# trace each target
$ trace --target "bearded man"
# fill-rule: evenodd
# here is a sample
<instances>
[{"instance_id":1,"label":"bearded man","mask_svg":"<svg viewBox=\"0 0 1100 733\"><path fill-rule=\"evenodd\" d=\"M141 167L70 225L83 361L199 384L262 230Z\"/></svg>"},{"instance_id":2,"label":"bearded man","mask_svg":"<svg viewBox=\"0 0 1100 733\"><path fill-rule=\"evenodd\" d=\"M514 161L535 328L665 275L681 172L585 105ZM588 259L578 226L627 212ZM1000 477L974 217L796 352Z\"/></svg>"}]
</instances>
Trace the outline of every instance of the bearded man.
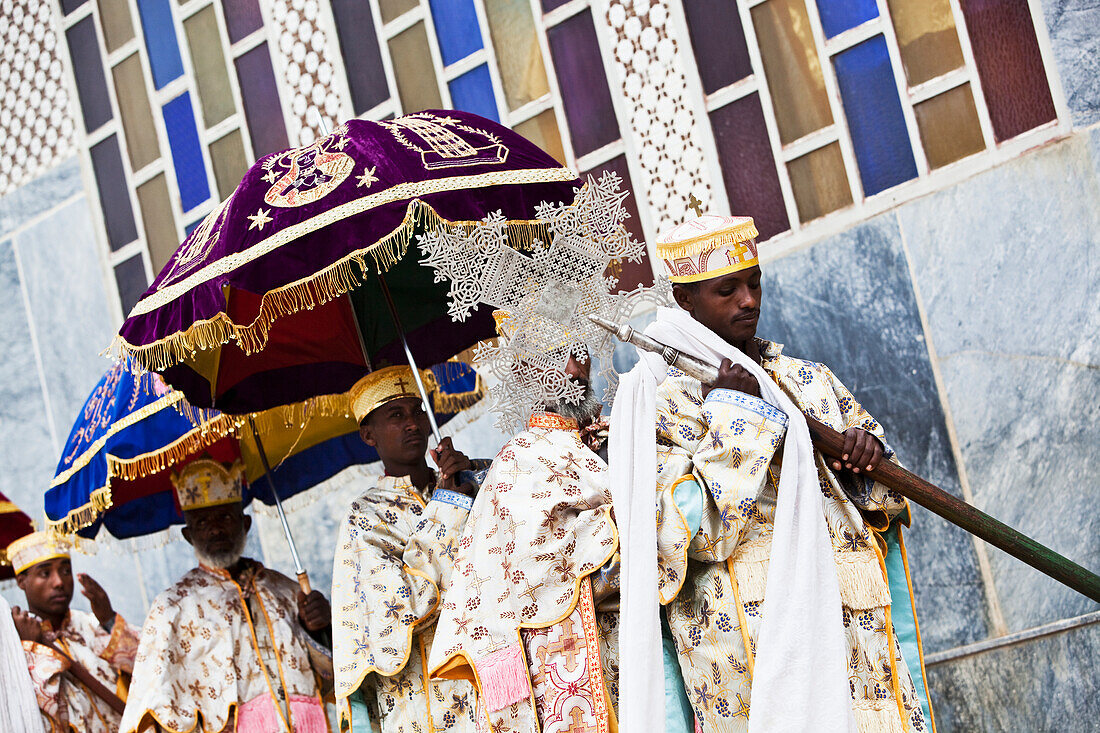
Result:
<instances>
[{"instance_id":1,"label":"bearded man","mask_svg":"<svg viewBox=\"0 0 1100 733\"><path fill-rule=\"evenodd\" d=\"M376 370L357 382L351 390L351 410L359 422L361 439L376 449L386 471L352 505L340 531L333 571L335 684L337 700L344 701L340 730L369 731L369 709L373 708L384 733L471 733L476 730L476 696L467 682L430 681L424 668L435 630L435 613L450 576L457 545L477 484L472 462L445 437L430 453L439 470L433 471L426 462L430 427L409 366L394 366Z\"/></svg>"},{"instance_id":2,"label":"bearded man","mask_svg":"<svg viewBox=\"0 0 1100 733\"><path fill-rule=\"evenodd\" d=\"M251 522L242 505L244 467L240 461L230 466L204 456L190 462L172 479L185 522L182 535L192 546L200 565L156 598L143 629L132 684L120 730L124 732L162 730L318 733L329 730L322 695L332 676L329 653L312 637L320 637L330 626L329 604L318 590L305 595L296 582L242 555Z\"/></svg>"},{"instance_id":3,"label":"bearded man","mask_svg":"<svg viewBox=\"0 0 1100 733\"><path fill-rule=\"evenodd\" d=\"M462 535L449 590L444 599L429 665L437 678L469 680L475 684L492 731L560 733L577 729L603 733L616 730L618 543L607 485L607 464L583 438L598 419L601 406L592 396L589 381L590 361L569 356L565 374L586 389L580 403L559 402L531 415L525 429L505 444L493 462ZM498 325L509 317L497 313ZM504 339L509 331L497 325Z\"/></svg>"},{"instance_id":4,"label":"bearded man","mask_svg":"<svg viewBox=\"0 0 1100 733\"><path fill-rule=\"evenodd\" d=\"M72 675L73 663L84 668L110 692L124 698L137 647L137 632L114 612L107 594L89 575L79 574L83 595L88 599L92 614L70 608L74 590L74 579L68 541L50 532L34 532L12 542L7 549L7 557L16 573L17 585L25 593L28 609L12 608L12 618L22 643L45 730L51 733L115 733L121 718L105 701Z\"/></svg>"},{"instance_id":5,"label":"bearded man","mask_svg":"<svg viewBox=\"0 0 1100 733\"><path fill-rule=\"evenodd\" d=\"M718 366L718 380L709 387L649 354L622 381L611 424L612 491L629 506L630 525L621 529L632 541L657 543L629 547L627 574L648 581L632 587L648 588L649 599L637 595L623 611L623 633L643 633L654 625L659 595L695 715L703 731L846 731L862 733L910 733L927 730L926 712L912 680L920 674L919 650L903 658L891 613L891 596L880 533L907 508L903 497L873 480L876 468L889 451L881 428L825 365L783 356L781 345L755 338L762 293L753 222L747 218L702 216L660 238L655 249L666 264L678 309L663 308L646 333L664 344ZM642 643L624 652L623 696L637 703L631 714L651 717L660 679L652 670L660 652ZM846 436L844 463L828 460L812 449L803 411ZM646 538L643 524L654 520L652 500L641 487L657 485L656 538Z\"/></svg>"}]
</instances>

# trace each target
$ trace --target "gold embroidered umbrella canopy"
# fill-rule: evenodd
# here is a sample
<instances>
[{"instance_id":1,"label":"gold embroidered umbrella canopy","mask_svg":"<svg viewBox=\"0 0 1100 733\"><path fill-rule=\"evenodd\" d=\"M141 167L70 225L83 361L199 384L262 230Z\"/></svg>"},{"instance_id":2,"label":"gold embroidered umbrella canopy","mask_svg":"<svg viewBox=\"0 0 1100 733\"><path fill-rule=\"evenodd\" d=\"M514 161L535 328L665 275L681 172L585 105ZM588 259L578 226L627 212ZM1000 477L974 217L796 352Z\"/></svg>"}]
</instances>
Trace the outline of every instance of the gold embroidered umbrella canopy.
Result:
<instances>
[{"instance_id":1,"label":"gold embroidered umbrella canopy","mask_svg":"<svg viewBox=\"0 0 1100 733\"><path fill-rule=\"evenodd\" d=\"M547 224L538 217L539 206L571 204L582 182L527 139L491 121L459 111L426 111L383 122L352 120L311 144L268 156L256 162L233 193L188 236L135 307L121 329L117 343L120 353L145 368L159 372L196 407L214 407L227 413L246 413L346 390L371 369L414 360L421 365L437 364L495 334L488 308L457 324L448 315L449 285L406 252L416 236L431 231L477 232L489 215L504 223L503 236L519 250L551 239ZM390 299L407 335L390 315Z\"/></svg>"}]
</instances>

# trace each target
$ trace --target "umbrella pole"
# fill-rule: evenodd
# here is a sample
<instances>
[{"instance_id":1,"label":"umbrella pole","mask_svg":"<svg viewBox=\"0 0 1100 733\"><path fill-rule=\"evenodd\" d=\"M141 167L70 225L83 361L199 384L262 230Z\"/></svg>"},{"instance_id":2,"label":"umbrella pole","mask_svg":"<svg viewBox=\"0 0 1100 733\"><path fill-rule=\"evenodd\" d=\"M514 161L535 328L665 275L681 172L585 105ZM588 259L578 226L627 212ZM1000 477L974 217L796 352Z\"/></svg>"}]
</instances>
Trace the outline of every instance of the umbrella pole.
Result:
<instances>
[{"instance_id":1,"label":"umbrella pole","mask_svg":"<svg viewBox=\"0 0 1100 733\"><path fill-rule=\"evenodd\" d=\"M274 498L277 511L284 533L288 542L298 581L302 592L307 595L311 593L311 588L307 572L302 565L282 504L271 475L271 468L252 416L250 415L248 420L258 451L268 484Z\"/></svg>"},{"instance_id":2,"label":"umbrella pole","mask_svg":"<svg viewBox=\"0 0 1100 733\"><path fill-rule=\"evenodd\" d=\"M421 377L420 371L409 346L393 299L384 276L379 271L378 278L381 289L387 303L393 321L403 346L409 364L412 369L414 379L423 401L425 410L429 419L431 429L437 444L441 441L440 433L427 391Z\"/></svg>"}]
</instances>

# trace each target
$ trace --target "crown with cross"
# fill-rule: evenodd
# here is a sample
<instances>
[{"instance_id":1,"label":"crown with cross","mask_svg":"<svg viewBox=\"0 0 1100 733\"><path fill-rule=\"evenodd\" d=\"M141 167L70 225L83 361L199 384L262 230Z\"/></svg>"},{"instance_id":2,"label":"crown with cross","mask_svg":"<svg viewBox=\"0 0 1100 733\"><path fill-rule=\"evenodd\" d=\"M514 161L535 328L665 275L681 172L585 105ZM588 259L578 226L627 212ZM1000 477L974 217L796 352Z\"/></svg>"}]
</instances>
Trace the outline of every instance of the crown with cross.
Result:
<instances>
[{"instance_id":1,"label":"crown with cross","mask_svg":"<svg viewBox=\"0 0 1100 733\"><path fill-rule=\"evenodd\" d=\"M703 214L685 222L658 237L655 248L656 256L664 262L670 280L675 283L686 283L703 281L755 266L758 262L755 239L758 233L752 218Z\"/></svg>"},{"instance_id":2,"label":"crown with cross","mask_svg":"<svg viewBox=\"0 0 1100 733\"><path fill-rule=\"evenodd\" d=\"M239 459L232 464L219 462L204 452L200 457L193 460L177 472L173 472L170 476L181 511L185 512L215 506L230 504L242 501L245 472L244 463Z\"/></svg>"},{"instance_id":3,"label":"crown with cross","mask_svg":"<svg viewBox=\"0 0 1100 733\"><path fill-rule=\"evenodd\" d=\"M368 374L353 385L349 393L351 408L357 422L361 422L373 410L392 400L408 397L420 399L412 370L408 365L399 365L379 369Z\"/></svg>"}]
</instances>

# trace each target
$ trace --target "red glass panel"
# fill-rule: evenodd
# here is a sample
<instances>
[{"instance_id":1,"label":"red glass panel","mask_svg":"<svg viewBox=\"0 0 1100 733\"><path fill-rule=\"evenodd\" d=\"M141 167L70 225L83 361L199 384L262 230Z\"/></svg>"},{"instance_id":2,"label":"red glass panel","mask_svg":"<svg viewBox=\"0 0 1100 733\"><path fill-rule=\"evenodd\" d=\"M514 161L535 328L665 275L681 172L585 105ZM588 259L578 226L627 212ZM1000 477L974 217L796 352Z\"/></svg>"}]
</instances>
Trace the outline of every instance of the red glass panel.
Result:
<instances>
[{"instance_id":1,"label":"red glass panel","mask_svg":"<svg viewBox=\"0 0 1100 733\"><path fill-rule=\"evenodd\" d=\"M631 180L625 155L620 155L586 172L582 175L590 174L597 178L605 171L615 172L622 181L622 189L630 192L624 203L630 217L624 222L627 229L638 242L645 242L645 237L641 225L637 201L633 192ZM644 257L641 262L621 262L621 270L613 264L608 273L618 277L618 290L630 290L640 284L649 285L653 284L653 272L648 258Z\"/></svg>"}]
</instances>

